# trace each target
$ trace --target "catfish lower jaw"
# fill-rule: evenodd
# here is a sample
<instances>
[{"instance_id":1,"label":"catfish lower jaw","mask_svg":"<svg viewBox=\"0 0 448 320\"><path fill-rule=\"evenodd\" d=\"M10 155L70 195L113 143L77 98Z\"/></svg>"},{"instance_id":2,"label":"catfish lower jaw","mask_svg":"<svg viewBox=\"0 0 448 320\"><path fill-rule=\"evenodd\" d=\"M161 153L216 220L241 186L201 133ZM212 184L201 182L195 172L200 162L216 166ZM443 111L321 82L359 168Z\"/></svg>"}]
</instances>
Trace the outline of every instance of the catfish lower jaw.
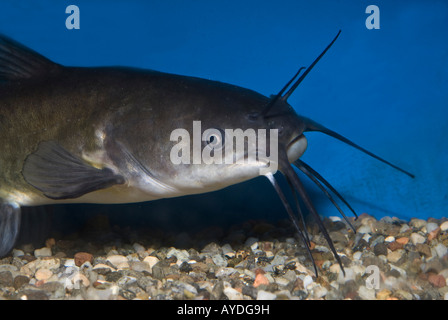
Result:
<instances>
[{"instance_id":1,"label":"catfish lower jaw","mask_svg":"<svg viewBox=\"0 0 448 320\"><path fill-rule=\"evenodd\" d=\"M293 139L288 145L287 147L287 151L288 161L291 163L299 159L304 153L307 147L307 141L306 137L302 134Z\"/></svg>"}]
</instances>

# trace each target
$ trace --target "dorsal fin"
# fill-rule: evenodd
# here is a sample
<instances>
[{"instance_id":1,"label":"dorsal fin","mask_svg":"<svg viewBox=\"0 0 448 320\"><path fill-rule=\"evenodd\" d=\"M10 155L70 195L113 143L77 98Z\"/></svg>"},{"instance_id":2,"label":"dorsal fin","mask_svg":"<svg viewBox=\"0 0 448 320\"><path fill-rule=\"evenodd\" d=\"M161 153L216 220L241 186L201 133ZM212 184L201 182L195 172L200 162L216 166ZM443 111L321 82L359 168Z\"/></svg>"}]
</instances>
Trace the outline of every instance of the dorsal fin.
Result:
<instances>
[{"instance_id":1,"label":"dorsal fin","mask_svg":"<svg viewBox=\"0 0 448 320\"><path fill-rule=\"evenodd\" d=\"M23 79L28 79L48 75L57 72L62 66L53 62L36 52L13 40L5 36L0 34L0 81L11 81Z\"/></svg>"}]
</instances>

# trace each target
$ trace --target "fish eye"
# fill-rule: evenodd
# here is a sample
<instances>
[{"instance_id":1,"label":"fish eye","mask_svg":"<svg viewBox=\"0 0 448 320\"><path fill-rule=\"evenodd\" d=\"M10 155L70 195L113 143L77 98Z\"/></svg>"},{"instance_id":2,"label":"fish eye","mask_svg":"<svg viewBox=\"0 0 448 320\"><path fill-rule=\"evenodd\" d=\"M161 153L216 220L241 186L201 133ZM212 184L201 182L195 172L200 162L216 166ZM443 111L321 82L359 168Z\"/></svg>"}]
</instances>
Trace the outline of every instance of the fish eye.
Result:
<instances>
[{"instance_id":1,"label":"fish eye","mask_svg":"<svg viewBox=\"0 0 448 320\"><path fill-rule=\"evenodd\" d=\"M203 140L208 147L218 150L224 147L225 135L225 134L224 130L218 128L214 128L212 129L208 129L204 131L203 136Z\"/></svg>"},{"instance_id":2,"label":"fish eye","mask_svg":"<svg viewBox=\"0 0 448 320\"><path fill-rule=\"evenodd\" d=\"M254 121L258 119L259 115L259 113L257 112L250 112L252 113L248 113L246 116L247 119L251 121Z\"/></svg>"}]
</instances>

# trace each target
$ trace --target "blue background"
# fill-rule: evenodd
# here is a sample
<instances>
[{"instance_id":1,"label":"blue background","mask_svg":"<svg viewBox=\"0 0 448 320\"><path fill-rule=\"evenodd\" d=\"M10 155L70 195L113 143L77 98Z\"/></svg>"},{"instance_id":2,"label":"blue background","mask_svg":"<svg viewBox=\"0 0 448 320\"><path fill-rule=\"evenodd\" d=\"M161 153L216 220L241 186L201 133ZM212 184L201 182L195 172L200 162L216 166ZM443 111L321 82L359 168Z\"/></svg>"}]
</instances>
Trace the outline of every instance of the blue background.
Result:
<instances>
[{"instance_id":1,"label":"blue background","mask_svg":"<svg viewBox=\"0 0 448 320\"><path fill-rule=\"evenodd\" d=\"M360 213L366 212L379 218L386 215L405 219L448 216L448 31L448 1L205 1L61 1L2 1L0 5L0 32L21 42L58 63L74 66L126 65L223 81L249 88L266 95L277 93L299 67L309 65L342 28L342 33L337 42L296 91L289 101L296 111L338 132L371 151L416 175L414 180L336 140L319 133L308 133L309 145L303 159L332 183ZM156 223L177 222L187 226L206 220L222 224L239 219L286 218L280 202L265 178L258 179L209 194L165 200L131 206L114 206L109 210L152 217ZM339 214L314 186L306 184L320 213L331 216ZM365 25L366 6L376 4L380 10L380 30L368 30ZM80 10L80 30L67 30L65 7L76 4ZM83 206L74 206L76 211L83 212Z\"/></svg>"}]
</instances>

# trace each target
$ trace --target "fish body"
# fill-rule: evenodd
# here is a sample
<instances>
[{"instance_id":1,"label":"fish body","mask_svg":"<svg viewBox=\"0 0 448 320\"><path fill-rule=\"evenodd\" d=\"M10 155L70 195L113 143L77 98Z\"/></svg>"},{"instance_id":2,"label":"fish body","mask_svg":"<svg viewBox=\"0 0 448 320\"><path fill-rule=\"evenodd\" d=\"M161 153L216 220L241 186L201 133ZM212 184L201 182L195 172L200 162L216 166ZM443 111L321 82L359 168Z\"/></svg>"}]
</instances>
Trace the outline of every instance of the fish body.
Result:
<instances>
[{"instance_id":1,"label":"fish body","mask_svg":"<svg viewBox=\"0 0 448 320\"><path fill-rule=\"evenodd\" d=\"M343 212L331 195L335 195L356 215L345 199L320 175L300 159L307 147L306 131L319 131L334 137L407 174L412 175L360 147L344 137L311 120L297 114L286 100L337 39L339 33L309 68L301 68L279 93L268 97L249 89L216 81L155 71L121 67L66 67L53 62L34 51L4 36L0 36L0 255L6 255L13 246L19 232L21 207L58 203L125 203L147 201L213 191L263 175L267 177L277 192L301 239L305 242L311 260L310 242L302 209L306 209L316 220L334 255L343 270L341 261L323 224L291 163L315 182L345 217ZM295 207L289 204L274 175L278 170L284 175L296 200Z\"/></svg>"},{"instance_id":2,"label":"fish body","mask_svg":"<svg viewBox=\"0 0 448 320\"><path fill-rule=\"evenodd\" d=\"M226 115L247 111L267 103L268 98L249 90L216 82L196 78L172 75L160 72L122 68L72 68L60 67L59 71L48 76L7 84L0 87L0 116L2 120L0 134L1 144L0 175L0 197L21 205L36 205L66 202L120 203L144 201L214 190L252 178L253 174L229 177L222 175L219 181L211 181L210 174L216 167L203 172L171 164L169 156L174 143L170 141L170 133L177 128L191 130L193 121L201 119L201 123L213 127L235 127L234 123L223 124ZM38 149L40 143L52 141L75 157L98 169L108 168L125 181L75 198L52 199L26 181L23 171L25 160ZM204 109L209 111L209 119L204 116Z\"/></svg>"}]
</instances>

